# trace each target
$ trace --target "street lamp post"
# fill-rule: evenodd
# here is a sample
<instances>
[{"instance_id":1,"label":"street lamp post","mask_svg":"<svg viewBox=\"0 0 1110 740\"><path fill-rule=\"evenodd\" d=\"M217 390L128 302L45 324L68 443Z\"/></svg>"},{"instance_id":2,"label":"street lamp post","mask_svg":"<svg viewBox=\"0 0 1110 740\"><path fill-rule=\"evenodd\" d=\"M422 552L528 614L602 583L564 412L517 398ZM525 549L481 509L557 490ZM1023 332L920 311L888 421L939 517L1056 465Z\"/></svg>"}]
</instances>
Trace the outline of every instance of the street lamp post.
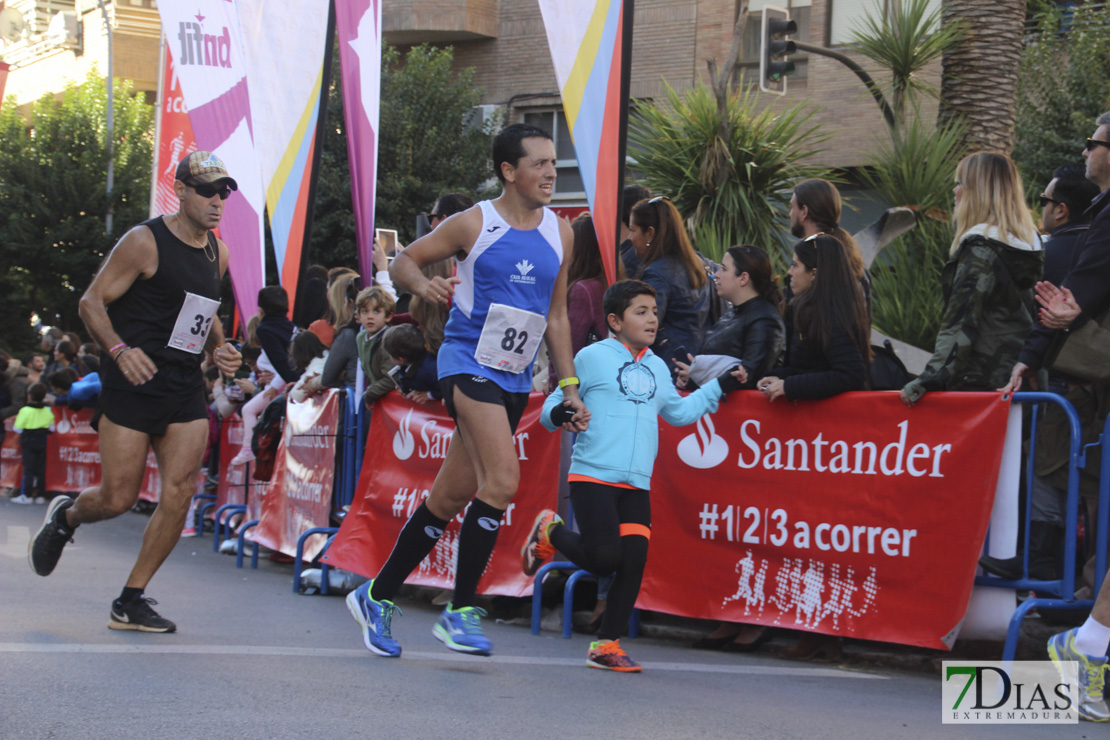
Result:
<instances>
[{"instance_id":1,"label":"street lamp post","mask_svg":"<svg viewBox=\"0 0 1110 740\"><path fill-rule=\"evenodd\" d=\"M114 182L114 116L113 83L113 35L104 0L97 0L103 18L107 36L108 53L107 68L107 159L106 188L108 200L105 222L106 234L110 236L112 231L113 215L112 194Z\"/></svg>"}]
</instances>

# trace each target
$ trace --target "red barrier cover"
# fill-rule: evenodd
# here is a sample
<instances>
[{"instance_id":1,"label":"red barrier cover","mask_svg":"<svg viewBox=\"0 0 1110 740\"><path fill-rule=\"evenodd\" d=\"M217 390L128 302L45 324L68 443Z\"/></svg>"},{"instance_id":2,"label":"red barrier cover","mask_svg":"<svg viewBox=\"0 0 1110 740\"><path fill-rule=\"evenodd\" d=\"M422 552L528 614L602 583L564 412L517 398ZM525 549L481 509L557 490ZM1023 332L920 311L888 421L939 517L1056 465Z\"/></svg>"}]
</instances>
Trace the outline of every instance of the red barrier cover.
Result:
<instances>
[{"instance_id":1,"label":"red barrier cover","mask_svg":"<svg viewBox=\"0 0 1110 740\"><path fill-rule=\"evenodd\" d=\"M17 488L21 487L22 475L21 450L19 445L18 436L13 430L15 417L9 417L3 421L6 434L0 452L0 486L11 488Z\"/></svg>"},{"instance_id":2,"label":"red barrier cover","mask_svg":"<svg viewBox=\"0 0 1110 740\"><path fill-rule=\"evenodd\" d=\"M368 576L374 576L388 557L400 529L428 492L445 456L454 425L441 403L417 405L392 393L375 404L362 469L352 508L324 559L328 564ZM532 580L521 573L520 548L536 515L543 509L557 507L560 435L549 433L538 423L544 396L533 393L515 437L521 469L521 487L503 518L497 546L479 584L479 593L524 596L531 594ZM460 515L451 523L433 551L406 582L425 586L452 587L454 583Z\"/></svg>"},{"instance_id":3,"label":"red barrier cover","mask_svg":"<svg viewBox=\"0 0 1110 740\"><path fill-rule=\"evenodd\" d=\"M283 434L277 450L273 477L262 498L260 523L248 533L247 538L294 557L297 540L309 528L328 525L331 499L335 481L336 438L338 423L338 390L332 389L323 394L311 397L302 403L287 402L287 413ZM327 539L324 535L315 535L306 540L303 558L309 562L318 555Z\"/></svg>"},{"instance_id":4,"label":"red barrier cover","mask_svg":"<svg viewBox=\"0 0 1110 740\"><path fill-rule=\"evenodd\" d=\"M255 506L254 516L250 511L244 521L257 518L261 515L261 500L268 484L263 481L255 481L250 474L253 470L253 462L245 465L229 466L228 464L244 446L250 446L250 437L246 435L241 418L234 416L222 420L220 436L219 469L217 485L217 505L212 512L226 504L241 504L252 502Z\"/></svg>"},{"instance_id":5,"label":"red barrier cover","mask_svg":"<svg viewBox=\"0 0 1110 740\"><path fill-rule=\"evenodd\" d=\"M98 485L101 478L101 472L98 435L90 424L93 414L92 409L71 410L67 406L53 407L55 419L55 432L48 436L46 490L71 493L79 492L85 488Z\"/></svg>"},{"instance_id":6,"label":"red barrier cover","mask_svg":"<svg viewBox=\"0 0 1110 740\"><path fill-rule=\"evenodd\" d=\"M997 393L933 393L911 410L893 393L851 393L821 402L769 403L755 391L733 394L717 413L682 429L660 424L660 450L652 483L653 537L638 607L686 616L771 625L942 649L966 611L994 497L1009 406Z\"/></svg>"}]
</instances>

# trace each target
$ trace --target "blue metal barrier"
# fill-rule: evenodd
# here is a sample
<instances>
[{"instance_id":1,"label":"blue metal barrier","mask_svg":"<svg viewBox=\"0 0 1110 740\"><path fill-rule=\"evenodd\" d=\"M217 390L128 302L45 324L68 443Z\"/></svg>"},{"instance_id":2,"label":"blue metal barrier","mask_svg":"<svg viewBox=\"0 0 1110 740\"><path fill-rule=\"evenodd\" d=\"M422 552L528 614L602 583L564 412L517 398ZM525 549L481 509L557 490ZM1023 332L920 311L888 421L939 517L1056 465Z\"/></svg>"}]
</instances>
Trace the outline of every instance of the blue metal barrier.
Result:
<instances>
[{"instance_id":1,"label":"blue metal barrier","mask_svg":"<svg viewBox=\"0 0 1110 740\"><path fill-rule=\"evenodd\" d=\"M226 504L217 509L215 516L215 521L213 551L218 552L224 538L223 533L226 525L226 537L230 538L232 530L230 520L233 513L244 513L248 510L246 504ZM226 517L222 516L226 513Z\"/></svg>"},{"instance_id":2,"label":"blue metal barrier","mask_svg":"<svg viewBox=\"0 0 1110 740\"><path fill-rule=\"evenodd\" d=\"M596 578L595 575L569 561L553 561L542 566L534 576L532 600L531 631L533 635L539 635L541 631L542 609L542 583L547 574L554 570L573 570L564 587L564 593L562 631L563 637L569 639L572 635L574 590L579 580L584 577ZM640 616L639 609L634 609L629 621L629 637L633 638L638 637L640 629Z\"/></svg>"},{"instance_id":3,"label":"blue metal barrier","mask_svg":"<svg viewBox=\"0 0 1110 740\"><path fill-rule=\"evenodd\" d=\"M242 525L238 535L236 559L236 567L242 568L246 542L245 537L247 531L258 525L261 520L251 520ZM252 545L251 569L257 569L258 565L259 547L258 542L254 541Z\"/></svg>"},{"instance_id":4,"label":"blue metal barrier","mask_svg":"<svg viewBox=\"0 0 1110 740\"><path fill-rule=\"evenodd\" d=\"M1094 601L1075 599L1076 539L1079 505L1079 470L1086 466L1086 449L1082 444L1081 430L1078 416L1071 404L1059 394L1039 392L1020 392L1013 395L1014 403L1053 403L1061 407L1067 416L1070 434L1065 522L1065 546L1062 578L1048 581L1031 579L1029 575L1030 531L1032 504L1031 486L1027 496L1022 525L1026 534L1021 579L1009 580L987 574L976 576L975 585L1049 593L1050 597L1036 596L1025 601L1014 611L1009 624L1003 654L1003 661L1012 661L1015 655L1022 620L1033 609L1043 610L1090 609ZM1110 513L1107 509L1110 497L1110 423L1109 418L1100 439L1087 447L1101 444L1102 466L1099 487L1099 505L1097 531L1095 597L1106 572L1107 523ZM1036 429L1041 411L1035 405L1033 409L1029 451L1025 471L1027 482L1032 479L1036 446Z\"/></svg>"},{"instance_id":5,"label":"blue metal barrier","mask_svg":"<svg viewBox=\"0 0 1110 740\"><path fill-rule=\"evenodd\" d=\"M206 512L216 504L213 503L207 503L202 506L197 508L194 513L194 537L199 538L203 536L203 519ZM194 494L192 498L193 502L205 501L214 503L217 497L215 494L203 493L198 494Z\"/></svg>"},{"instance_id":6,"label":"blue metal barrier","mask_svg":"<svg viewBox=\"0 0 1110 740\"><path fill-rule=\"evenodd\" d=\"M304 546L308 537L317 534L326 534L333 535L338 532L338 528L332 527L314 527L307 530L301 534L297 541L294 560L293 593L300 593L301 576L303 568L303 560ZM322 585L323 583L323 572L322 574Z\"/></svg>"}]
</instances>

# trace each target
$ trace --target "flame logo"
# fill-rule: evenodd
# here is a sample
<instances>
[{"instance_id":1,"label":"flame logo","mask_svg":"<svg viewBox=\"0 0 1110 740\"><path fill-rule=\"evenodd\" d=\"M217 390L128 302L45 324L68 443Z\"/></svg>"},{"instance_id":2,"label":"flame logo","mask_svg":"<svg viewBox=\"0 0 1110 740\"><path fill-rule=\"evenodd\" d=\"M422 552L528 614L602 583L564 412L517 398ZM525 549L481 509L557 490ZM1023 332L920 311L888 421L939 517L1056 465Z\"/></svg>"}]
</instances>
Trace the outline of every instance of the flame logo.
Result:
<instances>
[{"instance_id":1,"label":"flame logo","mask_svg":"<svg viewBox=\"0 0 1110 740\"><path fill-rule=\"evenodd\" d=\"M405 460L413 456L413 453L416 448L416 441L413 437L413 433L408 428L413 416L413 409L410 408L405 416L401 421L401 426L397 426L397 432L393 436L393 453L398 460Z\"/></svg>"},{"instance_id":2,"label":"flame logo","mask_svg":"<svg viewBox=\"0 0 1110 740\"><path fill-rule=\"evenodd\" d=\"M393 438L393 450L395 455L398 460L407 460L413 453L415 449L415 441L410 429L410 422L413 411L412 408L402 420L398 429Z\"/></svg>"},{"instance_id":3,"label":"flame logo","mask_svg":"<svg viewBox=\"0 0 1110 740\"><path fill-rule=\"evenodd\" d=\"M706 469L715 467L725 460L729 451L727 442L721 437L716 435L715 428L710 415L706 414L697 421L695 433L683 438L677 446L677 451L680 458L688 466L699 469Z\"/></svg>"},{"instance_id":4,"label":"flame logo","mask_svg":"<svg viewBox=\"0 0 1110 740\"><path fill-rule=\"evenodd\" d=\"M69 434L73 427L70 421L68 412L63 409L61 418L58 422L56 427L58 434Z\"/></svg>"}]
</instances>

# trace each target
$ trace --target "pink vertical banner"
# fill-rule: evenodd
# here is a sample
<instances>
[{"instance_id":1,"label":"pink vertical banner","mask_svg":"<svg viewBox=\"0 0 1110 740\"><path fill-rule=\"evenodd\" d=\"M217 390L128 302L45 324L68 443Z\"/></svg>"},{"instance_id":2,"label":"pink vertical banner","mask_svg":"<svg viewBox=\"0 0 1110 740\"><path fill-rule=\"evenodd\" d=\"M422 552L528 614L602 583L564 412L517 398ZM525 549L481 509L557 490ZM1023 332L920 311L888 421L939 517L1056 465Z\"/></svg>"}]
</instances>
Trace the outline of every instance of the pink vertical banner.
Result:
<instances>
[{"instance_id":1,"label":"pink vertical banner","mask_svg":"<svg viewBox=\"0 0 1110 740\"><path fill-rule=\"evenodd\" d=\"M220 232L230 251L230 273L236 302L242 315L247 318L257 312L257 293L264 286L265 264L262 217L265 199L260 166L255 146L248 87L249 60L245 51L239 20L237 3L233 0L195 0L189 3L164 2L159 4L159 12L199 150L212 151L223 160L239 187L226 202Z\"/></svg>"},{"instance_id":2,"label":"pink vertical banner","mask_svg":"<svg viewBox=\"0 0 1110 740\"><path fill-rule=\"evenodd\" d=\"M352 200L355 216L359 270L367 286L373 274L372 253L376 183L381 75L382 33L381 27L382 17L381 0L336 0L336 28L340 60L351 179Z\"/></svg>"}]
</instances>

